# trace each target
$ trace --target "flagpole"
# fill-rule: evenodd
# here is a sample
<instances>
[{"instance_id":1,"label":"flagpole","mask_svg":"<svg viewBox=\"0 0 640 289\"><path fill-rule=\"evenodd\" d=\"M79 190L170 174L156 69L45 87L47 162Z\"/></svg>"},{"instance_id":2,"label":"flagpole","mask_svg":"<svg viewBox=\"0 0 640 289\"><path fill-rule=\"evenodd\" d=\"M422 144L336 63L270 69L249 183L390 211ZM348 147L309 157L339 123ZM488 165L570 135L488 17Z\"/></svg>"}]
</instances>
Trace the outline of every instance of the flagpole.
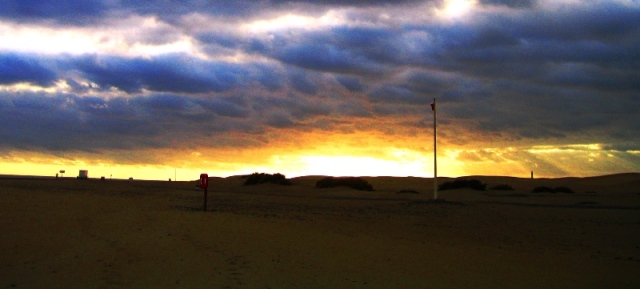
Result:
<instances>
[{"instance_id":1,"label":"flagpole","mask_svg":"<svg viewBox=\"0 0 640 289\"><path fill-rule=\"evenodd\" d=\"M436 117L437 113L436 100L435 97L432 106L434 119L433 123L434 129L433 128L434 136L433 138L434 142L434 184L433 182L434 200L438 199L437 176L437 136L436 132L437 126L437 119Z\"/></svg>"}]
</instances>

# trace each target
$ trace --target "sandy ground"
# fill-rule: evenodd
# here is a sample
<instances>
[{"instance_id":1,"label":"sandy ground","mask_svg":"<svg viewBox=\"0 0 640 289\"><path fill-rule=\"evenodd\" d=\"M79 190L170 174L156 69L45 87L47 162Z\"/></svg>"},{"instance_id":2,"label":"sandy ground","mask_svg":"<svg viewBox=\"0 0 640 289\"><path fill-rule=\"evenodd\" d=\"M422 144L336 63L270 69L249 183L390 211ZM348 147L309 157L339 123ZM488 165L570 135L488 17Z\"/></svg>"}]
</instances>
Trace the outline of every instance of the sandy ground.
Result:
<instances>
[{"instance_id":1,"label":"sandy ground","mask_svg":"<svg viewBox=\"0 0 640 289\"><path fill-rule=\"evenodd\" d=\"M418 178L366 178L377 191L365 192L345 188L317 189L313 187L318 177L294 178L292 186L271 185L242 186L243 179L235 177L225 179L211 178L208 196L208 211L202 211L203 192L194 188L193 182L5 179L0 180L0 288L640 288L640 174L623 174L594 178L538 179L534 180L500 177L476 177L489 185L510 184L514 191L476 191L465 189L439 192L444 202L429 202L433 180ZM575 190L574 194L529 193L536 186L565 186ZM401 189L416 190L421 194L397 194Z\"/></svg>"}]
</instances>

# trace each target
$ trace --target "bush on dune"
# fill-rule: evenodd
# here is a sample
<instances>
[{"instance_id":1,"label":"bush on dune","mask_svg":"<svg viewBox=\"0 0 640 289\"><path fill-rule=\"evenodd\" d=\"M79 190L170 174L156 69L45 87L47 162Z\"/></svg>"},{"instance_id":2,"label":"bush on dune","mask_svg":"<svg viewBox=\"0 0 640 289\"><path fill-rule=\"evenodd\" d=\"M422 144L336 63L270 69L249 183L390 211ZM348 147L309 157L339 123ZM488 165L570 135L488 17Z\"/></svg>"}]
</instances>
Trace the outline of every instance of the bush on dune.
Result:
<instances>
[{"instance_id":1,"label":"bush on dune","mask_svg":"<svg viewBox=\"0 0 640 289\"><path fill-rule=\"evenodd\" d=\"M274 174L256 173L252 173L254 174L249 175L246 180L244 185L255 185L265 183L271 183L285 185L291 185L290 181L283 175L278 173Z\"/></svg>"},{"instance_id":2,"label":"bush on dune","mask_svg":"<svg viewBox=\"0 0 640 289\"><path fill-rule=\"evenodd\" d=\"M316 182L316 188L328 188L340 186L344 186L359 190L369 191L373 191L373 187L365 180L361 178L357 177L346 177L342 178L326 177Z\"/></svg>"},{"instance_id":3,"label":"bush on dune","mask_svg":"<svg viewBox=\"0 0 640 289\"><path fill-rule=\"evenodd\" d=\"M446 182L439 186L438 189L439 191L456 189L469 188L476 190L479 190L484 191L486 188L486 184L481 183L479 180L475 179L460 179L450 182Z\"/></svg>"}]
</instances>

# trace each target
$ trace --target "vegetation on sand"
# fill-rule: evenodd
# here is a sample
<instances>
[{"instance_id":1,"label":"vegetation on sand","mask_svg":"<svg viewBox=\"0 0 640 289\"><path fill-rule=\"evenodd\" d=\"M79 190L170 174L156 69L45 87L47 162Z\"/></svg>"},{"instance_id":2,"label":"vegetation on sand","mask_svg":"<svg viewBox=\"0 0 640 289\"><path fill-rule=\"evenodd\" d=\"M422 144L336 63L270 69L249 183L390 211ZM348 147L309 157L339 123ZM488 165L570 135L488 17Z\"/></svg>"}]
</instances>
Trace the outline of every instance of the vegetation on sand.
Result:
<instances>
[{"instance_id":1,"label":"vegetation on sand","mask_svg":"<svg viewBox=\"0 0 640 289\"><path fill-rule=\"evenodd\" d=\"M273 174L257 173L253 173L247 177L246 181L245 181L244 185L255 185L265 183L271 183L283 185L291 185L290 181L283 175L279 173Z\"/></svg>"}]
</instances>

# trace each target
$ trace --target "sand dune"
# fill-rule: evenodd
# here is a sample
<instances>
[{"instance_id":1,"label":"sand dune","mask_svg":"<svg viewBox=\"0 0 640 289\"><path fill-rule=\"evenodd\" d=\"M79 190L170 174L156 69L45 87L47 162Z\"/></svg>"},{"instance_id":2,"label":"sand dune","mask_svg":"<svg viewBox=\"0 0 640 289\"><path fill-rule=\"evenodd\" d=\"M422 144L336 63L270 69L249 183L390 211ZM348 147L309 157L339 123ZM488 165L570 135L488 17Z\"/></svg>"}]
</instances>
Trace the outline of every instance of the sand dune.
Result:
<instances>
[{"instance_id":1,"label":"sand dune","mask_svg":"<svg viewBox=\"0 0 640 289\"><path fill-rule=\"evenodd\" d=\"M180 182L55 179L0 179L0 209L4 216L0 221L0 288L580 288L639 288L640 281L640 174L633 173L587 178L533 179L475 176L490 187L506 183L515 189L510 191L460 189L439 192L444 202L429 202L433 180L421 178L367 177L375 192L357 191L344 187L325 189L313 188L319 176L294 178L291 186L268 184L243 186L243 177L210 178L208 211L202 212L203 192L194 188L194 182ZM537 186L570 187L575 193L530 193ZM397 194L401 190L414 190L420 194Z\"/></svg>"}]
</instances>

